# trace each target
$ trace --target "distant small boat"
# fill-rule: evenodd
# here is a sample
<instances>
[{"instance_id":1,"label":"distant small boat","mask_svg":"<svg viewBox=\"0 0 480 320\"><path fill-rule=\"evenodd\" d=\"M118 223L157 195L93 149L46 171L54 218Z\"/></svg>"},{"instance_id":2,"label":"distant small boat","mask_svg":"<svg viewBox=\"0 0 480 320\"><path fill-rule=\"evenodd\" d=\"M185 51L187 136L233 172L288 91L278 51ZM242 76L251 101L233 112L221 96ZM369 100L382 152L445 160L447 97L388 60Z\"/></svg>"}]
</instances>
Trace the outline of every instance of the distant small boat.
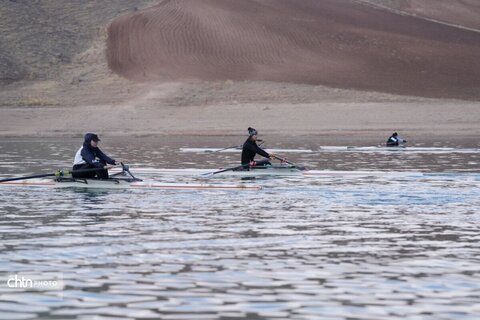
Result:
<instances>
[{"instance_id":1,"label":"distant small boat","mask_svg":"<svg viewBox=\"0 0 480 320\"><path fill-rule=\"evenodd\" d=\"M426 147L400 146L391 146L380 145L376 146L320 146L318 152L400 152L423 153L480 153L480 149L476 148L463 148L441 147Z\"/></svg>"}]
</instances>

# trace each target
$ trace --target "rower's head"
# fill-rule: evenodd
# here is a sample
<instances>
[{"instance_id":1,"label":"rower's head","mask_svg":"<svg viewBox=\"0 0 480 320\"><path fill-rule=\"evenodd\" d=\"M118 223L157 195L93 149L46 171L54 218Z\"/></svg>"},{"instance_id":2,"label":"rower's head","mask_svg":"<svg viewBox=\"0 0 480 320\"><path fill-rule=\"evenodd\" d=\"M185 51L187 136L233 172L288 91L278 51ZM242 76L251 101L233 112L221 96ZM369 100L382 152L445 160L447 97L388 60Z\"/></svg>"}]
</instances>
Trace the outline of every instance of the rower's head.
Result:
<instances>
[{"instance_id":1,"label":"rower's head","mask_svg":"<svg viewBox=\"0 0 480 320\"><path fill-rule=\"evenodd\" d=\"M391 135L394 137L398 136L398 134L399 133L395 132Z\"/></svg>"},{"instance_id":2,"label":"rower's head","mask_svg":"<svg viewBox=\"0 0 480 320\"><path fill-rule=\"evenodd\" d=\"M248 128L249 138L252 139L254 141L258 140L257 139L258 131L255 129L250 127Z\"/></svg>"},{"instance_id":3,"label":"rower's head","mask_svg":"<svg viewBox=\"0 0 480 320\"><path fill-rule=\"evenodd\" d=\"M97 147L98 143L100 140L97 134L93 133L87 133L85 136L85 143L95 148Z\"/></svg>"}]
</instances>

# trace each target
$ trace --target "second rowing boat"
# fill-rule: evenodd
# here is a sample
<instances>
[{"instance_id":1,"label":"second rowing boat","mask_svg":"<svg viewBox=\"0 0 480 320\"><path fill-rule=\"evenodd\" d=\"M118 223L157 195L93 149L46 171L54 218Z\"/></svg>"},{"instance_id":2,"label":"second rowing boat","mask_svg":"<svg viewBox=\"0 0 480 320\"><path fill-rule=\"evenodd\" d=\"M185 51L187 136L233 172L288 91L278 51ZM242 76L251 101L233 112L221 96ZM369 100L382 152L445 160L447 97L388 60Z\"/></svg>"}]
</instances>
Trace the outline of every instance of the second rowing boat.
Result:
<instances>
[{"instance_id":1,"label":"second rowing boat","mask_svg":"<svg viewBox=\"0 0 480 320\"><path fill-rule=\"evenodd\" d=\"M171 176L188 176L201 178L222 177L235 177L244 178L267 177L289 177L302 176L305 171L303 171L294 166L284 165L275 165L271 166L266 166L252 167L248 170L229 170L213 176L209 174L223 168L215 169L199 169L191 168L177 169L155 168L136 168L135 171L140 174L149 174ZM119 169L113 169L111 173L120 172Z\"/></svg>"}]
</instances>

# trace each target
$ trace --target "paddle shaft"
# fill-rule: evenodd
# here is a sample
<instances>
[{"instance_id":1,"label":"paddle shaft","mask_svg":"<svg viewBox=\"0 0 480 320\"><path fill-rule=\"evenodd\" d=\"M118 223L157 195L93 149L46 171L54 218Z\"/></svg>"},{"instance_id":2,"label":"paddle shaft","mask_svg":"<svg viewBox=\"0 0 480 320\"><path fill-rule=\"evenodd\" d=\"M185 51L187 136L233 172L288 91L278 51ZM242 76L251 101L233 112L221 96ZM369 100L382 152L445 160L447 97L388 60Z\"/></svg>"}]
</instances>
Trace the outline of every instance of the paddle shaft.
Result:
<instances>
[{"instance_id":1,"label":"paddle shaft","mask_svg":"<svg viewBox=\"0 0 480 320\"><path fill-rule=\"evenodd\" d=\"M278 160L286 163L290 165L294 166L300 170L306 170L306 167L299 165L296 164L285 159L275 155L273 155L273 159L274 158Z\"/></svg>"},{"instance_id":2,"label":"paddle shaft","mask_svg":"<svg viewBox=\"0 0 480 320\"><path fill-rule=\"evenodd\" d=\"M250 163L246 163L248 164L239 165L241 166L232 167L224 169L210 173L206 174L208 175L212 175L228 171L235 170L247 167L251 166L250 165ZM262 160L258 162L255 163L261 165L268 163L268 159L264 160Z\"/></svg>"},{"instance_id":3,"label":"paddle shaft","mask_svg":"<svg viewBox=\"0 0 480 320\"><path fill-rule=\"evenodd\" d=\"M212 175L228 171L232 170L236 170L242 168L248 167L250 165L248 164L243 164L245 165L235 166L237 167L232 167L228 168L213 172L206 174L208 175Z\"/></svg>"},{"instance_id":4,"label":"paddle shaft","mask_svg":"<svg viewBox=\"0 0 480 320\"><path fill-rule=\"evenodd\" d=\"M4 179L0 180L0 183L5 182L15 181L22 180L32 179L39 178L54 176L56 176L56 173L48 173L50 174L45 174L28 176L11 178Z\"/></svg>"},{"instance_id":5,"label":"paddle shaft","mask_svg":"<svg viewBox=\"0 0 480 320\"><path fill-rule=\"evenodd\" d=\"M204 152L213 153L224 151L230 149L241 149L243 146L243 144L239 145L237 145L224 148L212 151L211 150L207 150ZM259 146L263 144L265 142L262 140L258 140L256 141L260 141L260 142Z\"/></svg>"},{"instance_id":6,"label":"paddle shaft","mask_svg":"<svg viewBox=\"0 0 480 320\"><path fill-rule=\"evenodd\" d=\"M242 148L244 146L242 145L234 145L236 146L232 146L216 150L212 151L211 150L207 150L204 152L214 153L219 152L230 149L238 148Z\"/></svg>"},{"instance_id":7,"label":"paddle shaft","mask_svg":"<svg viewBox=\"0 0 480 320\"><path fill-rule=\"evenodd\" d=\"M79 173L92 172L107 169L107 166L104 166L104 167L88 169L75 170L69 171L71 170L60 170L54 173L35 175L19 177L11 178L4 179L0 180L0 183L14 181L31 179L49 177L59 177L75 173Z\"/></svg>"}]
</instances>

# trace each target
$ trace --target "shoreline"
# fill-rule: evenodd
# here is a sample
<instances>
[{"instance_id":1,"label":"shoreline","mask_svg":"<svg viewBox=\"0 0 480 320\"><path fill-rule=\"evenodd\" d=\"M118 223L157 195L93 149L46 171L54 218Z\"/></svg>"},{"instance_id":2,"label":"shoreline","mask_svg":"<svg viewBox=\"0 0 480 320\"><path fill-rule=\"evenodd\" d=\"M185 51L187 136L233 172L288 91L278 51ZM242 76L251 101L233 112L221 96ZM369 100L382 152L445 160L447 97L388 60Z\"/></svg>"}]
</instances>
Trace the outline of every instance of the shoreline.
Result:
<instances>
[{"instance_id":1,"label":"shoreline","mask_svg":"<svg viewBox=\"0 0 480 320\"><path fill-rule=\"evenodd\" d=\"M296 145L300 149L307 149L313 146L319 147L324 146L370 147L383 146L389 135L378 135L370 133L365 135L327 134L289 135L274 134L266 132L260 135L260 139L264 141L266 149L271 148L289 148L294 149ZM165 141L166 146L173 143L185 147L224 148L243 143L246 139L248 135L223 134L216 135L164 134L116 135L109 135L105 134L100 136L105 145L115 145L122 141L128 144L135 144L144 145L154 141L158 144L158 140ZM478 140L475 136L453 135L455 136L434 135L420 138L409 133L400 135L408 141L405 145L407 147L430 147L469 148L480 148ZM5 143L28 142L40 142L47 141L52 142L70 140L75 144L79 144L83 139L83 135L25 136L0 136L0 142Z\"/></svg>"},{"instance_id":2,"label":"shoreline","mask_svg":"<svg viewBox=\"0 0 480 320\"><path fill-rule=\"evenodd\" d=\"M480 102L441 100L402 101L400 97L397 101L351 102L331 101L303 104L279 103L259 103L199 105L180 106L133 103L127 103L120 105L68 106L0 107L0 139L23 138L82 138L85 132L95 132L104 137L134 137L138 138L157 137L207 137L211 136L232 137L241 137L246 135L246 129L250 126L255 128L260 132L260 136L282 136L296 141L318 139L325 140L327 145L342 141L348 144L370 143L386 140L391 133L396 131L410 141L422 144L455 142L478 147L478 136L480 132Z\"/></svg>"}]
</instances>

